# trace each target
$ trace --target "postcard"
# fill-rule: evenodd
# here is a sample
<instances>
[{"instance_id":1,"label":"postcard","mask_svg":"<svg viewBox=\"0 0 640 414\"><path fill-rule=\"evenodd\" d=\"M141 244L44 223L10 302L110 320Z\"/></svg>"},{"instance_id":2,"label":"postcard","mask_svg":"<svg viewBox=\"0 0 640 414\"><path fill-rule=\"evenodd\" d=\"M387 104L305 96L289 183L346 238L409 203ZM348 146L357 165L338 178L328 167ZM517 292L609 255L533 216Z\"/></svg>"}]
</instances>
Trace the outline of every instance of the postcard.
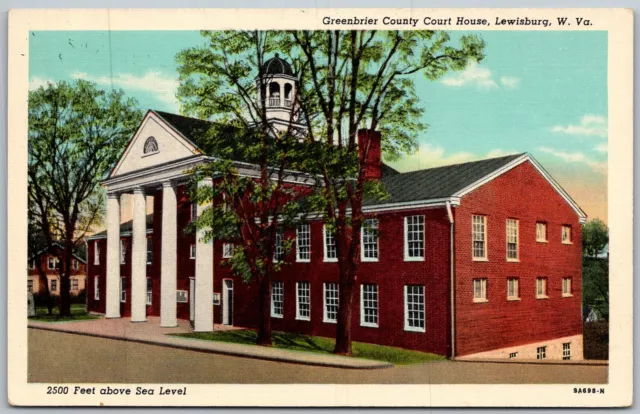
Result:
<instances>
[{"instance_id":1,"label":"postcard","mask_svg":"<svg viewBox=\"0 0 640 414\"><path fill-rule=\"evenodd\" d=\"M586 407L627 406L632 403L632 195L633 13L622 9L322 9L11 10L9 14L8 393L10 405L85 406L419 406Z\"/></svg>"}]
</instances>

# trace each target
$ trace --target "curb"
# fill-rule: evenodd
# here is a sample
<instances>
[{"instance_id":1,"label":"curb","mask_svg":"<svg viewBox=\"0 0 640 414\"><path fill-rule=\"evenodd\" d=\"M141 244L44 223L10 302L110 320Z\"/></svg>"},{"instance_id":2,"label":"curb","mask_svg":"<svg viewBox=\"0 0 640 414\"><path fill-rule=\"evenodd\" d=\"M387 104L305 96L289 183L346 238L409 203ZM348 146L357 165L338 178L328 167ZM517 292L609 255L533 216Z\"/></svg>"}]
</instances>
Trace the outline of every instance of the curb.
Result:
<instances>
[{"instance_id":1,"label":"curb","mask_svg":"<svg viewBox=\"0 0 640 414\"><path fill-rule=\"evenodd\" d=\"M602 360L585 360L570 362L564 362L560 360L555 361L551 360L545 362L534 360L507 360L485 359L452 359L452 361L470 363L484 363L507 364L516 364L539 365L552 365L575 366L608 366L610 362Z\"/></svg>"},{"instance_id":2,"label":"curb","mask_svg":"<svg viewBox=\"0 0 640 414\"><path fill-rule=\"evenodd\" d=\"M390 363L371 360L367 360L375 363L364 365L354 365L337 362L321 361L311 361L302 359L303 354L300 359L273 355L259 355L236 351L203 348L184 344L170 343L148 339L136 338L132 338L66 330L42 326L28 326L29 329L34 329L61 333L129 342L141 343L144 344L192 351L261 360L285 363L345 369L363 370L384 369L393 367L394 365ZM330 356L330 358L342 358L337 356Z\"/></svg>"}]
</instances>

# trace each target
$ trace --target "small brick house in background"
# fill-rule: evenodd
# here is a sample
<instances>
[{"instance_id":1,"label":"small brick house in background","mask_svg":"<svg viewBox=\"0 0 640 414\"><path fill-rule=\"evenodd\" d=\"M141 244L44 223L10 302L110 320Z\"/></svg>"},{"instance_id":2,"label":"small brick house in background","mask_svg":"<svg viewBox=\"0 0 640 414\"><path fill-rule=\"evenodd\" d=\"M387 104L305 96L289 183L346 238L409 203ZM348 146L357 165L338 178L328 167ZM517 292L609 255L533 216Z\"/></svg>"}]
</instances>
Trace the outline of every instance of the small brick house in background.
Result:
<instances>
[{"instance_id":1,"label":"small brick house in background","mask_svg":"<svg viewBox=\"0 0 640 414\"><path fill-rule=\"evenodd\" d=\"M382 181L390 197L382 201L367 200L363 208L367 221L361 240L361 261L353 303L352 340L420 350L450 357L469 357L535 359L582 359L581 270L581 224L587 219L583 211L533 157L526 153L404 173L400 173L381 162L380 134L374 131L359 131L359 148L369 147L365 176ZM198 143L206 121L150 110L105 184L108 192L107 230L87 239L88 274L87 309L111 317L130 316L132 321L143 322L148 315L160 316L160 326L175 326L177 319L189 319L195 331L211 331L214 323L250 327L257 327L257 287L234 276L225 264L234 246L220 239L209 243L183 230L202 207L193 205L186 194L187 170L214 155L204 153ZM319 216L285 234L296 239L289 262L273 282L271 310L273 330L334 337L338 299L338 271L334 239ZM133 195L133 220L120 224L120 198ZM280 73L267 72L281 83L295 82L285 61L280 61ZM274 108L274 123L291 95L271 96L268 101ZM153 214L146 215L146 199L153 196ZM251 174L238 164L240 174Z\"/></svg>"},{"instance_id":2,"label":"small brick house in background","mask_svg":"<svg viewBox=\"0 0 640 414\"><path fill-rule=\"evenodd\" d=\"M30 257L28 261L28 269L27 286L28 292L35 293L42 293L44 288L41 284L40 274L37 266L38 262L46 275L47 281L51 295L60 295L60 289L59 271L61 263L57 256L61 247L57 244L50 250L46 249ZM74 296L78 294L85 289L86 279L86 261L79 256L74 254L72 260L72 266L70 280L70 294Z\"/></svg>"}]
</instances>

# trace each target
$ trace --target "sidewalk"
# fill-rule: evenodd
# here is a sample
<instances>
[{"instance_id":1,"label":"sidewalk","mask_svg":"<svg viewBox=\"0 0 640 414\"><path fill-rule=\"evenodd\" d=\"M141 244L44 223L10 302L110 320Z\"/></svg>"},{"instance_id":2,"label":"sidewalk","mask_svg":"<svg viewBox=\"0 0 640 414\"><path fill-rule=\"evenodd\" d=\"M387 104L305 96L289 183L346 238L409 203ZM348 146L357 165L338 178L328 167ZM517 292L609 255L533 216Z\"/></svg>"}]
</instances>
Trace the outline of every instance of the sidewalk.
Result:
<instances>
[{"instance_id":1,"label":"sidewalk","mask_svg":"<svg viewBox=\"0 0 640 414\"><path fill-rule=\"evenodd\" d=\"M142 343L188 350L221 354L240 357L317 366L356 369L375 369L391 367L394 365L386 362L355 358L295 351L258 346L192 339L168 335L172 334L193 332L187 321L179 321L178 327L170 328L160 328L158 317L148 317L148 321L141 323L131 323L128 318L107 319L103 318L83 321L57 322L50 322L28 321L28 328L36 329ZM215 325L214 330L231 330L240 328L223 325Z\"/></svg>"}]
</instances>

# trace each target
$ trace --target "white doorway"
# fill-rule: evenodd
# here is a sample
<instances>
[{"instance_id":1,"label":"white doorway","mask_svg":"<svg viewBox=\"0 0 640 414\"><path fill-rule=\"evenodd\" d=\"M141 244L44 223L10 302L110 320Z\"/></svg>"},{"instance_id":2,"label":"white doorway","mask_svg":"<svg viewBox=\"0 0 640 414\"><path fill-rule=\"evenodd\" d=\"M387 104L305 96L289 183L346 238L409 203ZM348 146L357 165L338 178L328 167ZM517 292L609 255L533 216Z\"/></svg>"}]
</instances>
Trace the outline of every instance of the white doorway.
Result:
<instances>
[{"instance_id":1,"label":"white doorway","mask_svg":"<svg viewBox=\"0 0 640 414\"><path fill-rule=\"evenodd\" d=\"M195 278L192 277L188 280L190 280L189 289L189 304L190 314L189 319L192 326L194 325L195 315Z\"/></svg>"},{"instance_id":2,"label":"white doorway","mask_svg":"<svg viewBox=\"0 0 640 414\"><path fill-rule=\"evenodd\" d=\"M233 281L229 279L224 279L223 282L222 303L223 307L222 322L225 325L233 325Z\"/></svg>"}]
</instances>

